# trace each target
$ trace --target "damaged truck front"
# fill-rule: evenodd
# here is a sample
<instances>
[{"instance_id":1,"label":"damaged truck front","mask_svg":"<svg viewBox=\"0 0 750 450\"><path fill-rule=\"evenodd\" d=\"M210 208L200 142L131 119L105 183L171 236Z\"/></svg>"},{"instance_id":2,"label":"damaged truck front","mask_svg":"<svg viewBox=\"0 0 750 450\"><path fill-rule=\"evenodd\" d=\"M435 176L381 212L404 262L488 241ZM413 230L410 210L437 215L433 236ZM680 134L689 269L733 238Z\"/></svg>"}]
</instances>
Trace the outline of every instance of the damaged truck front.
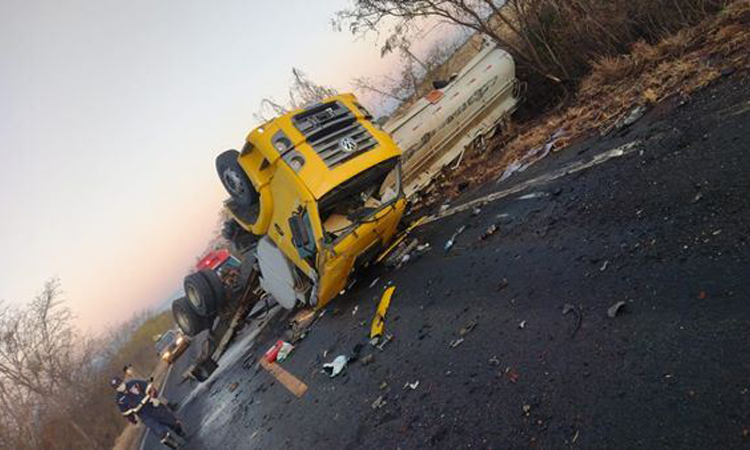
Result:
<instances>
[{"instance_id":1,"label":"damaged truck front","mask_svg":"<svg viewBox=\"0 0 750 450\"><path fill-rule=\"evenodd\" d=\"M256 314L261 299L272 299L289 310L299 303L322 309L345 288L352 271L373 261L395 235L406 206L406 200L401 187L401 151L389 135L372 122L370 115L350 93L329 98L310 107L293 111L268 122L250 132L241 151L227 150L216 158L217 172L230 197L224 203L227 218L222 235L231 242L232 256L216 270L206 266L185 277L185 297L172 303L175 321L189 337L209 328L202 353L189 371L198 380L206 379L217 366L216 361L243 322Z\"/></svg>"},{"instance_id":2,"label":"damaged truck front","mask_svg":"<svg viewBox=\"0 0 750 450\"><path fill-rule=\"evenodd\" d=\"M394 235L406 204L401 188L400 150L389 135L373 124L370 114L358 103L353 95L339 95L308 108L291 112L269 122L251 132L241 152L228 151L217 157L217 171L231 197L224 205L242 230L258 239L254 250L259 268L261 287L284 307L291 308L298 302L321 308L332 300L346 285L350 272L357 266L367 264Z\"/></svg>"}]
</instances>

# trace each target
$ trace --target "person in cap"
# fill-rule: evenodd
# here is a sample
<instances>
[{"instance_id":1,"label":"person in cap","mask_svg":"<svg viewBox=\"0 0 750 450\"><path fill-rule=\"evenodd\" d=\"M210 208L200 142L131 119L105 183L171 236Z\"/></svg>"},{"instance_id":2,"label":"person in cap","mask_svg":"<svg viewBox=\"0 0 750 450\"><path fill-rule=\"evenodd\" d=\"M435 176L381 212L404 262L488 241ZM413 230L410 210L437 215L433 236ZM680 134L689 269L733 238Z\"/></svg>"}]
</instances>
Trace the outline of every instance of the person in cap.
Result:
<instances>
[{"instance_id":1,"label":"person in cap","mask_svg":"<svg viewBox=\"0 0 750 450\"><path fill-rule=\"evenodd\" d=\"M126 382L119 376L110 378L110 386L116 390L116 403L122 414L131 424L136 424L140 421L163 442L168 439L170 430L180 436L184 435L181 424L175 416L163 403L158 400L156 390L144 380L134 379Z\"/></svg>"}]
</instances>

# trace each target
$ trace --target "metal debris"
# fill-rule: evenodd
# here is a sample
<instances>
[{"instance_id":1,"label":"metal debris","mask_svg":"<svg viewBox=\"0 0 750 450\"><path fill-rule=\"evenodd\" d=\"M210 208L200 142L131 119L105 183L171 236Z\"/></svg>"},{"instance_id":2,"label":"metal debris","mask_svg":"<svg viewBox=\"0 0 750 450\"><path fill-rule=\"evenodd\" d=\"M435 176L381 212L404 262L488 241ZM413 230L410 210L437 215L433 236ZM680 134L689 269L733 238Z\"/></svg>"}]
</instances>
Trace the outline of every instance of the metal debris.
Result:
<instances>
[{"instance_id":1,"label":"metal debris","mask_svg":"<svg viewBox=\"0 0 750 450\"><path fill-rule=\"evenodd\" d=\"M371 343L373 340L377 340L383 335L385 316L390 305L395 287L391 286L384 292L379 303L376 313L371 326L370 337Z\"/></svg>"},{"instance_id":2,"label":"metal debris","mask_svg":"<svg viewBox=\"0 0 750 450\"><path fill-rule=\"evenodd\" d=\"M466 229L467 227L466 225L462 225L451 237L446 243L444 247L445 251L447 252L454 246L455 242L459 235L463 233Z\"/></svg>"},{"instance_id":3,"label":"metal debris","mask_svg":"<svg viewBox=\"0 0 750 450\"><path fill-rule=\"evenodd\" d=\"M380 395L371 405L372 409L379 409L386 405L387 403L384 399L384 395Z\"/></svg>"},{"instance_id":4,"label":"metal debris","mask_svg":"<svg viewBox=\"0 0 750 450\"><path fill-rule=\"evenodd\" d=\"M622 308L626 306L626 302L624 301L618 301L618 302L611 306L608 310L608 316L611 318L615 318Z\"/></svg>"},{"instance_id":5,"label":"metal debris","mask_svg":"<svg viewBox=\"0 0 750 450\"><path fill-rule=\"evenodd\" d=\"M412 383L406 382L404 385L403 389L407 389L408 388L412 390L416 390L420 383L418 380Z\"/></svg>"}]
</instances>

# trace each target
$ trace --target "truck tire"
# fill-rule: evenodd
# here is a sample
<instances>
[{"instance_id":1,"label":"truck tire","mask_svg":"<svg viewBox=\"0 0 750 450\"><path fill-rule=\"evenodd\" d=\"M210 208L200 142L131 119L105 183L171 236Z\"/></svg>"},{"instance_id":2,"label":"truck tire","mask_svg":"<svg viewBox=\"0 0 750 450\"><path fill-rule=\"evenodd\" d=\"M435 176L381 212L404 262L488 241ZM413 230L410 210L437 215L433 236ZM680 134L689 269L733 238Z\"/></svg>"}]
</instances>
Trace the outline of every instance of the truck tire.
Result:
<instances>
[{"instance_id":1,"label":"truck tire","mask_svg":"<svg viewBox=\"0 0 750 450\"><path fill-rule=\"evenodd\" d=\"M173 301L172 306L172 311L174 320L183 333L188 336L193 337L211 326L211 320L205 317L198 315L192 308L188 301L184 296Z\"/></svg>"},{"instance_id":2,"label":"truck tire","mask_svg":"<svg viewBox=\"0 0 750 450\"><path fill-rule=\"evenodd\" d=\"M200 362L195 366L191 372L195 379L201 382L205 382L218 367L218 365L213 359L209 358Z\"/></svg>"},{"instance_id":3,"label":"truck tire","mask_svg":"<svg viewBox=\"0 0 750 450\"><path fill-rule=\"evenodd\" d=\"M226 289L224 283L217 273L209 269L201 269L199 272L206 280L210 286L215 300L215 310L217 311L228 303L228 298Z\"/></svg>"},{"instance_id":4,"label":"truck tire","mask_svg":"<svg viewBox=\"0 0 750 450\"><path fill-rule=\"evenodd\" d=\"M233 199L238 203L247 206L257 202L258 198L258 194L243 168L240 165L238 161L239 153L237 150L227 150L217 157L215 162L218 175L224 187Z\"/></svg>"},{"instance_id":5,"label":"truck tire","mask_svg":"<svg viewBox=\"0 0 750 450\"><path fill-rule=\"evenodd\" d=\"M199 272L195 272L185 277L184 282L184 288L188 302L195 312L200 315L206 317L211 317L216 313L218 301L211 286L205 276Z\"/></svg>"}]
</instances>

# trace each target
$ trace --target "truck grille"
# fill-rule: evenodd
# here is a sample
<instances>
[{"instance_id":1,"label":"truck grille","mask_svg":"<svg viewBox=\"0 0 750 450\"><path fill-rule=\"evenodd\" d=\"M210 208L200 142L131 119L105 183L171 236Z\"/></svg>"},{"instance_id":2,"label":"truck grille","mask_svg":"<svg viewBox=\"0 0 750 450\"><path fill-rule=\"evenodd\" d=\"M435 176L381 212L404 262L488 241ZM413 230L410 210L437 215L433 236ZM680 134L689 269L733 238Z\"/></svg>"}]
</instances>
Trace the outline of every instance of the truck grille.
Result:
<instances>
[{"instance_id":1,"label":"truck grille","mask_svg":"<svg viewBox=\"0 0 750 450\"><path fill-rule=\"evenodd\" d=\"M338 101L315 106L293 117L293 123L303 134L306 138L308 143L324 161L328 167L334 167L356 156L373 148L377 145L377 141L356 119L352 111Z\"/></svg>"}]
</instances>

